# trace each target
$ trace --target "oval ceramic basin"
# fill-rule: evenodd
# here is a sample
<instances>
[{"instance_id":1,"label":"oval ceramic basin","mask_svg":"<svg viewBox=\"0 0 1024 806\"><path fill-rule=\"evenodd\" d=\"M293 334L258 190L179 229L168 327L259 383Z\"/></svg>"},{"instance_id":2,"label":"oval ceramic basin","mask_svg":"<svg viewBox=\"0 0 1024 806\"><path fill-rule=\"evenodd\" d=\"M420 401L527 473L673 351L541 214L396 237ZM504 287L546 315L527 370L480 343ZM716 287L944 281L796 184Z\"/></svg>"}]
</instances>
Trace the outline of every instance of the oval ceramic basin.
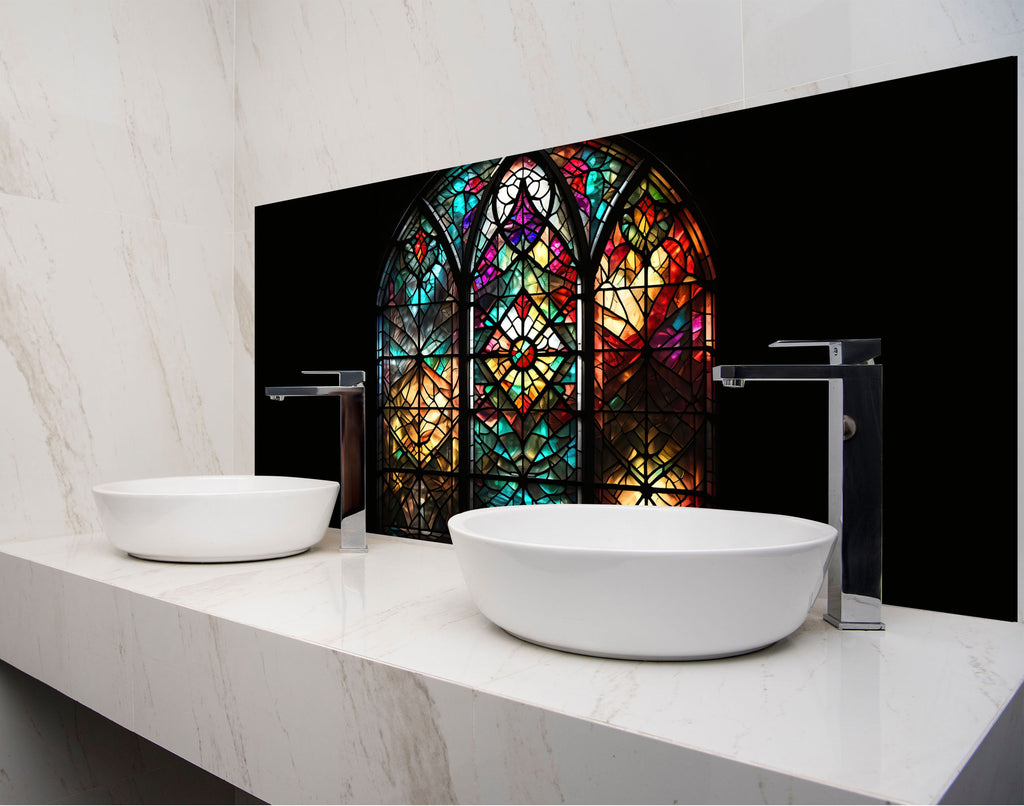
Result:
<instances>
[{"instance_id":1,"label":"oval ceramic basin","mask_svg":"<svg viewBox=\"0 0 1024 806\"><path fill-rule=\"evenodd\" d=\"M303 552L323 538L332 513L340 484L334 481L268 476L187 476L102 483L93 489L104 531L114 546L134 556L146 559L185 562L222 562L269 559Z\"/></svg>"},{"instance_id":2,"label":"oval ceramic basin","mask_svg":"<svg viewBox=\"0 0 1024 806\"><path fill-rule=\"evenodd\" d=\"M466 511L448 520L452 539L469 591L483 615L509 633L540 645L587 655L646 660L684 660L722 657L754 651L780 640L800 627L817 595L837 533L827 524L787 516L698 508L566 504L502 507Z\"/></svg>"}]
</instances>

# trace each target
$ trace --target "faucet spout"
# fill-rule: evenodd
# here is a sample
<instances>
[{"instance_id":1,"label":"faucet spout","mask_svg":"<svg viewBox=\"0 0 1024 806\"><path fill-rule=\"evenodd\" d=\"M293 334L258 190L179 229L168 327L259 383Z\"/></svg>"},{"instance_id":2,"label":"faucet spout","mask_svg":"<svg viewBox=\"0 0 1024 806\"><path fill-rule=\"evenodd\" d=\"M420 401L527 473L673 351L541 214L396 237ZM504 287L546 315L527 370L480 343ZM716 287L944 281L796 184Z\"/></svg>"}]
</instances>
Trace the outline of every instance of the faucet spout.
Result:
<instances>
[{"instance_id":1,"label":"faucet spout","mask_svg":"<svg viewBox=\"0 0 1024 806\"><path fill-rule=\"evenodd\" d=\"M828 471L829 523L838 530L838 542L829 564L826 621L841 629L881 630L882 539L882 366L873 362L881 353L880 338L825 341L782 340L772 343L769 347L824 346L829 349L829 364L720 365L713 368L713 378L727 387L740 388L750 381L827 381L829 392L828 441L829 467Z\"/></svg>"},{"instance_id":2,"label":"faucet spout","mask_svg":"<svg viewBox=\"0 0 1024 806\"><path fill-rule=\"evenodd\" d=\"M713 378L728 387L742 387L746 381L824 381L865 378L879 371L881 367L872 363L851 365L809 364L718 365L713 368Z\"/></svg>"},{"instance_id":3,"label":"faucet spout","mask_svg":"<svg viewBox=\"0 0 1024 806\"><path fill-rule=\"evenodd\" d=\"M302 374L336 376L336 385L326 385L265 387L265 393L271 400L282 401L290 397L338 397L340 412L340 474L341 552L366 552L365 520L366 496L366 469L364 440L365 418L365 371L303 371Z\"/></svg>"},{"instance_id":4,"label":"faucet spout","mask_svg":"<svg viewBox=\"0 0 1024 806\"><path fill-rule=\"evenodd\" d=\"M770 348L825 346L829 350L829 364L798 364L720 365L713 368L713 379L722 382L725 387L742 388L746 381L795 381L861 379L867 378L880 371L873 360L881 354L881 339L848 339L844 340L778 340L770 344Z\"/></svg>"},{"instance_id":5,"label":"faucet spout","mask_svg":"<svg viewBox=\"0 0 1024 806\"><path fill-rule=\"evenodd\" d=\"M356 396L364 394L365 372L361 371L301 371L307 375L333 375L337 379L335 385L289 386L271 387L265 387L265 394L272 400L281 401L288 397L341 396Z\"/></svg>"}]
</instances>

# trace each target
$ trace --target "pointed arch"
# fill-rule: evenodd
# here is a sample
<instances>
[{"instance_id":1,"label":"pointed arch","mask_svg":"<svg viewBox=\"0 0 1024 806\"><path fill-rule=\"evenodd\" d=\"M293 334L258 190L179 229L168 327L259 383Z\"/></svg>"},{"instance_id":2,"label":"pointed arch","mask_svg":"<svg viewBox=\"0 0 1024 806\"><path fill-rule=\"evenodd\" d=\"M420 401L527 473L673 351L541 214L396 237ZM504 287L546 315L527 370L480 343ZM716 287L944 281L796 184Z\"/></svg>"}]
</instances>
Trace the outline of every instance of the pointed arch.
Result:
<instances>
[{"instance_id":1,"label":"pointed arch","mask_svg":"<svg viewBox=\"0 0 1024 806\"><path fill-rule=\"evenodd\" d=\"M394 530L438 537L444 536L442 526L455 511L459 453L458 422L459 418L458 301L454 254L439 222L426 207L418 205L407 219L390 251L380 286L378 300L379 455L378 496L382 509L382 521Z\"/></svg>"},{"instance_id":2,"label":"pointed arch","mask_svg":"<svg viewBox=\"0 0 1024 806\"><path fill-rule=\"evenodd\" d=\"M714 298L709 286L715 274L705 241L691 209L657 169L643 170L618 208L598 262L594 290L594 380L596 500L608 503L695 504L711 491L711 414L713 399L711 373L714 338Z\"/></svg>"},{"instance_id":3,"label":"pointed arch","mask_svg":"<svg viewBox=\"0 0 1024 806\"><path fill-rule=\"evenodd\" d=\"M527 154L508 161L498 174L471 251L470 316L472 379L471 391L473 506L578 501L578 458L579 268L578 245L568 217L573 212L545 165Z\"/></svg>"}]
</instances>

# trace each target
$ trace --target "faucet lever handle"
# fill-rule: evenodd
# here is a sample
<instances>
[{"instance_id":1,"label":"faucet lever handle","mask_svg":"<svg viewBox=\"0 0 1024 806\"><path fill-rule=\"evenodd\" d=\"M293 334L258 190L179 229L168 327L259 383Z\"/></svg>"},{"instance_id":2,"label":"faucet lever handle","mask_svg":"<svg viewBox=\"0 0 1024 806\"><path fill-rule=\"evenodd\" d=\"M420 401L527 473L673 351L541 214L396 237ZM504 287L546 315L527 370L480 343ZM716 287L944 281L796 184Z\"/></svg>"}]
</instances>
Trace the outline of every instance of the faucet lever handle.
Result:
<instances>
[{"instance_id":1,"label":"faucet lever handle","mask_svg":"<svg viewBox=\"0 0 1024 806\"><path fill-rule=\"evenodd\" d=\"M811 340L778 340L770 344L769 347L804 347L823 346L829 349L829 361L830 365L855 364L867 364L874 363L874 359L881 354L881 340L877 338L869 339Z\"/></svg>"},{"instance_id":2,"label":"faucet lever handle","mask_svg":"<svg viewBox=\"0 0 1024 806\"><path fill-rule=\"evenodd\" d=\"M334 376L336 380L336 385L341 386L341 371L318 371L302 370L300 374L307 375L321 375Z\"/></svg>"},{"instance_id":3,"label":"faucet lever handle","mask_svg":"<svg viewBox=\"0 0 1024 806\"><path fill-rule=\"evenodd\" d=\"M323 371L310 371L304 370L300 372L305 375L329 375L334 376L337 380L336 385L340 387L350 387L361 386L365 385L366 375L365 371L339 371L335 370Z\"/></svg>"}]
</instances>

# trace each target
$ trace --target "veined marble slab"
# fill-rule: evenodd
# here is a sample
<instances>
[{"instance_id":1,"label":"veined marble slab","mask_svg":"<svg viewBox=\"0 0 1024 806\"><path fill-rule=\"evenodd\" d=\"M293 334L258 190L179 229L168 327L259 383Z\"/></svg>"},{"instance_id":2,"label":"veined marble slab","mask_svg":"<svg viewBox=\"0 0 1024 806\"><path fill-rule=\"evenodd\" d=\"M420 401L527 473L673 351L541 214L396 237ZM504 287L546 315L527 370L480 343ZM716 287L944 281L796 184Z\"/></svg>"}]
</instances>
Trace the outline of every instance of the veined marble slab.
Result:
<instances>
[{"instance_id":1,"label":"veined marble slab","mask_svg":"<svg viewBox=\"0 0 1024 806\"><path fill-rule=\"evenodd\" d=\"M134 559L114 549L101 534L31 540L0 545L0 657L88 706L264 800L294 802L937 802L943 798L1009 802L1024 796L1024 625L886 606L883 633L841 632L825 625L816 609L798 633L759 653L713 661L660 663L594 659L541 648L511 637L484 619L470 600L451 546L371 535L367 555L340 555L336 530L320 544L307 554L267 562L208 565L163 564Z\"/></svg>"}]
</instances>

